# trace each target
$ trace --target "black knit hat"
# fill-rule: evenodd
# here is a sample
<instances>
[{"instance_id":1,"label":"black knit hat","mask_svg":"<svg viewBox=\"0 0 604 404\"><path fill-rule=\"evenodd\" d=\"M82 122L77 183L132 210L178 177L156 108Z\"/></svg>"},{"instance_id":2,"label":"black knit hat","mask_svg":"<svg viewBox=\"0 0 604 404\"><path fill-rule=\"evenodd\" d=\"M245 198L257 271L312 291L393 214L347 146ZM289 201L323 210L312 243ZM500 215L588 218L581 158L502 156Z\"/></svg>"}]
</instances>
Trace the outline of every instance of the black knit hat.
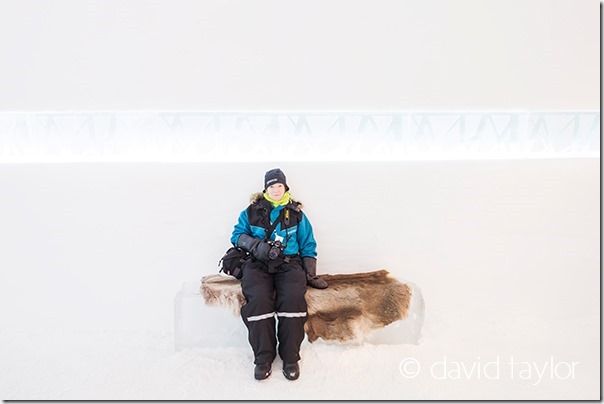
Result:
<instances>
[{"instance_id":1,"label":"black knit hat","mask_svg":"<svg viewBox=\"0 0 604 404\"><path fill-rule=\"evenodd\" d=\"M271 185L278 183L282 183L285 187L287 192L290 188L287 186L285 174L279 168L275 168L270 170L265 173L264 184L264 191Z\"/></svg>"}]
</instances>

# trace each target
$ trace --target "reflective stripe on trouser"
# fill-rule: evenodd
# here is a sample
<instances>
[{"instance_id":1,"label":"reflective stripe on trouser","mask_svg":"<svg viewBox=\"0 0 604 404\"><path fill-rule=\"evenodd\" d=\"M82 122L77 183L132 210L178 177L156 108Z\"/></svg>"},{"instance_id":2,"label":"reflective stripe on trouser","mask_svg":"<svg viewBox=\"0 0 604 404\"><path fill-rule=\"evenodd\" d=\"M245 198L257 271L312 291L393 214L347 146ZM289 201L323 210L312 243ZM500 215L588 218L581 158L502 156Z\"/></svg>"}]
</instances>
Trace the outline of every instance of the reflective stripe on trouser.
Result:
<instances>
[{"instance_id":1,"label":"reflective stripe on trouser","mask_svg":"<svg viewBox=\"0 0 604 404\"><path fill-rule=\"evenodd\" d=\"M246 302L241 309L241 316L248 330L248 340L254 352L254 364L264 363L273 361L277 353L277 336L279 341L278 352L280 357L287 362L297 362L300 358L299 353L300 345L304 338L304 324L307 318L307 306L304 296L306 289L306 276L299 260L293 260L289 263L284 263L276 273L268 273L261 262L246 261L243 270L242 289ZM280 319L275 333L276 318Z\"/></svg>"},{"instance_id":2,"label":"reflective stripe on trouser","mask_svg":"<svg viewBox=\"0 0 604 404\"><path fill-rule=\"evenodd\" d=\"M279 317L304 317L308 314L305 312L272 312L264 314L247 317L248 322L251 321L257 321L273 317L275 314Z\"/></svg>"}]
</instances>

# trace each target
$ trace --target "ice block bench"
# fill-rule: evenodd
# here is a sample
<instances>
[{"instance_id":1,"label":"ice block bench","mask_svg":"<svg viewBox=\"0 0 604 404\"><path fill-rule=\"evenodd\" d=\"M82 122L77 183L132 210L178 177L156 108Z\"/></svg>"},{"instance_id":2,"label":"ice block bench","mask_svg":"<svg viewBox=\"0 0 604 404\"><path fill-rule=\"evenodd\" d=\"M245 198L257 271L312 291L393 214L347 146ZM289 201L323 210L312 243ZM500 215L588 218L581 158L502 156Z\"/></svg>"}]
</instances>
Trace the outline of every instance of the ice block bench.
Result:
<instances>
[{"instance_id":1,"label":"ice block bench","mask_svg":"<svg viewBox=\"0 0 604 404\"><path fill-rule=\"evenodd\" d=\"M308 313L305 329L308 343L320 339L327 342L350 343L362 342L396 344L401 343L419 343L424 316L424 303L419 287L409 282L401 282L384 269L372 272L346 274L320 275L329 283L329 288L323 290L308 288L306 294ZM230 346L247 344L246 329L239 315L240 308L245 302L241 289L240 281L230 276L216 274L203 276L198 292L190 285L185 284L176 302L176 348L199 346Z\"/></svg>"}]
</instances>

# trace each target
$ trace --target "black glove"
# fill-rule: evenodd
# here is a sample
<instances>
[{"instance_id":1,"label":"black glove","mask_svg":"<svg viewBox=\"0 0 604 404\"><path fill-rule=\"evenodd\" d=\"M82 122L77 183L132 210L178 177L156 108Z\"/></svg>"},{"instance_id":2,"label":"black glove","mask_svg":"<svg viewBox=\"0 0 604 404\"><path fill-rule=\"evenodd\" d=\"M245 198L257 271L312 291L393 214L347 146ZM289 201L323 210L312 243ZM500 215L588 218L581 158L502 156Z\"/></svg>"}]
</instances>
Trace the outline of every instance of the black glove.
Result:
<instances>
[{"instance_id":1,"label":"black glove","mask_svg":"<svg viewBox=\"0 0 604 404\"><path fill-rule=\"evenodd\" d=\"M246 234L241 234L237 242L237 246L242 248L250 253L254 257L259 260L266 262L269 261L269 253L271 246L266 242L260 239L250 236Z\"/></svg>"},{"instance_id":2,"label":"black glove","mask_svg":"<svg viewBox=\"0 0 604 404\"><path fill-rule=\"evenodd\" d=\"M307 280L307 284L314 288L320 289L324 289L328 287L328 285L326 281L320 278L316 274L316 264L317 260L313 257L302 257L302 263L306 273Z\"/></svg>"}]
</instances>

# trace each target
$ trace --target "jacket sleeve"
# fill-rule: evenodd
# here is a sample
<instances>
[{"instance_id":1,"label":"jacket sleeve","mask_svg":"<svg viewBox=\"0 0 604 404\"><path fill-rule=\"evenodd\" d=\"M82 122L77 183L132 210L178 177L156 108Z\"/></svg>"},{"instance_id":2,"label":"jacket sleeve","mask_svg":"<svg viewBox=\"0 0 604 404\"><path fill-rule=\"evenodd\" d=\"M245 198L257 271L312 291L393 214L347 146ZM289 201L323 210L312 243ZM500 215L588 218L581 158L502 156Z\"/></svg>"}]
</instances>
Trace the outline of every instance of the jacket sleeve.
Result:
<instances>
[{"instance_id":1,"label":"jacket sleeve","mask_svg":"<svg viewBox=\"0 0 604 404\"><path fill-rule=\"evenodd\" d=\"M299 252L301 257L316 257L317 255L316 249L317 245L314 236L312 227L310 222L304 213L302 213L302 217L300 223L298 224L297 239L299 246Z\"/></svg>"},{"instance_id":2,"label":"jacket sleeve","mask_svg":"<svg viewBox=\"0 0 604 404\"><path fill-rule=\"evenodd\" d=\"M240 213L237 224L234 227L231 238L231 242L233 246L237 246L238 239L241 234L245 234L252 235L248 217L247 208Z\"/></svg>"}]
</instances>

